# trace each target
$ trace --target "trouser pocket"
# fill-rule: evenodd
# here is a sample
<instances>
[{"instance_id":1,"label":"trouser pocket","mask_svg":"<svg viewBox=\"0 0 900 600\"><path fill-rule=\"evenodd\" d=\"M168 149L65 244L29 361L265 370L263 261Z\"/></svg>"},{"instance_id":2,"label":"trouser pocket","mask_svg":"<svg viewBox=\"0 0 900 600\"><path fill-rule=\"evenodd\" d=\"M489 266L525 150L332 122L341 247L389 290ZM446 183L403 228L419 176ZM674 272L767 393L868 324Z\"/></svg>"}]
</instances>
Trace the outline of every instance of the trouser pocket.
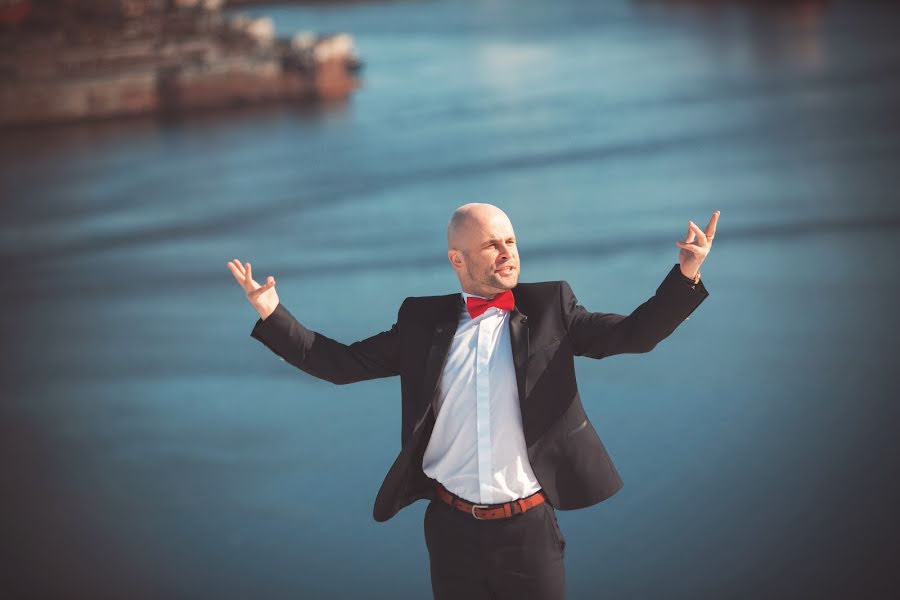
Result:
<instances>
[{"instance_id":1,"label":"trouser pocket","mask_svg":"<svg viewBox=\"0 0 900 600\"><path fill-rule=\"evenodd\" d=\"M545 502L541 505L544 507L546 516L554 535L561 554L564 554L566 545L566 540L560 528L556 517L555 510L549 503Z\"/></svg>"}]
</instances>

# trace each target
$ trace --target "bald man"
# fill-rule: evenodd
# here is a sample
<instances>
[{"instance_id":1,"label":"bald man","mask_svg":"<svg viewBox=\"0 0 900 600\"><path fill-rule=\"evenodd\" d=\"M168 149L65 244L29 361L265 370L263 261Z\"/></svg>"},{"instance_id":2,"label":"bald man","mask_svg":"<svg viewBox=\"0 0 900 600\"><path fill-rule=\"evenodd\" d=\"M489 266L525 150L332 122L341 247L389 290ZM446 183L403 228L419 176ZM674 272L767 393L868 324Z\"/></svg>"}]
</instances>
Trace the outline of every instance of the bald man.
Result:
<instances>
[{"instance_id":1,"label":"bald man","mask_svg":"<svg viewBox=\"0 0 900 600\"><path fill-rule=\"evenodd\" d=\"M720 212L714 212L704 231L690 220L686 239L677 242L679 257L653 295L629 315L589 311L579 304L567 281L519 283L520 263L516 237L508 215L492 204L471 203L456 209L448 225L448 257L462 291L440 296L406 298L391 329L347 345L303 327L279 301L272 275L261 285L253 279L251 265L235 259L227 265L260 317L250 334L290 364L314 376L338 384L399 375L402 395L401 448L378 493L372 516L383 522L418 499L429 499L424 520L425 541L429 554L433 596L438 600L524 599L561 599L565 597L565 540L554 511L587 508L609 497L623 484L583 407L575 379L574 356L598 359L618 354L649 352L694 311L709 294L700 279L700 267L710 250Z\"/></svg>"}]
</instances>

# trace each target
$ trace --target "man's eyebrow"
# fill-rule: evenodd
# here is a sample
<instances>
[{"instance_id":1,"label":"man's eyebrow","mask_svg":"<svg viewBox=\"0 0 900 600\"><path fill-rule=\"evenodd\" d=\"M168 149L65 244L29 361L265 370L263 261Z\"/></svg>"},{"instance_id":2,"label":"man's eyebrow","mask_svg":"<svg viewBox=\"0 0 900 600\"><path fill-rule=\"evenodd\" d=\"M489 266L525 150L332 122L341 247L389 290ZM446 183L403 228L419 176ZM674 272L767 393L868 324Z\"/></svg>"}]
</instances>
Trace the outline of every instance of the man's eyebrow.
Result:
<instances>
[{"instance_id":1,"label":"man's eyebrow","mask_svg":"<svg viewBox=\"0 0 900 600\"><path fill-rule=\"evenodd\" d=\"M492 244L503 239L510 240L514 240L515 236L513 235L506 238L491 238L482 243L483 246L487 246Z\"/></svg>"}]
</instances>

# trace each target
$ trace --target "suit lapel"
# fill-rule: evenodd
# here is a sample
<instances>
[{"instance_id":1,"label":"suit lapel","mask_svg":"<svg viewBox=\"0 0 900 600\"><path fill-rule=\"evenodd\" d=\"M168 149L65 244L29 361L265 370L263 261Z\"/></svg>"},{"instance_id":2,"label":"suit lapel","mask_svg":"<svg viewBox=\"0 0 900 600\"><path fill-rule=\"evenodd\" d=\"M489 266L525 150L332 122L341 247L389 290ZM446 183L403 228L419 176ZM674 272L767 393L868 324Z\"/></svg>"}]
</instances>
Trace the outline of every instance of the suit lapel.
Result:
<instances>
[{"instance_id":1,"label":"suit lapel","mask_svg":"<svg viewBox=\"0 0 900 600\"><path fill-rule=\"evenodd\" d=\"M527 324L527 316L521 312L517 302L516 306L510 314L509 321L510 337L519 398L520 408L525 400L527 369L527 360L529 348L529 330Z\"/></svg>"},{"instance_id":2,"label":"suit lapel","mask_svg":"<svg viewBox=\"0 0 900 600\"><path fill-rule=\"evenodd\" d=\"M445 297L444 305L439 309L437 319L433 326L431 340L427 353L423 379L423 386L415 428L420 426L428 412L428 408L433 404L438 383L458 325L459 313L463 306L461 293Z\"/></svg>"}]
</instances>

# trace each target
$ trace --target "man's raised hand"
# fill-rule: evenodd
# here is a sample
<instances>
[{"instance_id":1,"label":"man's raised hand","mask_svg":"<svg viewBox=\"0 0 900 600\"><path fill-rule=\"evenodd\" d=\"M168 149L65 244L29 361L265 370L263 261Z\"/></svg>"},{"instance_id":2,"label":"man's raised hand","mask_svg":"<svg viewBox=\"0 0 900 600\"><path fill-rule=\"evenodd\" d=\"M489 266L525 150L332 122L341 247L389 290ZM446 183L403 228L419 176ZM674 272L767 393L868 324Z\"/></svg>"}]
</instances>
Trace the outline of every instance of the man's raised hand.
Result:
<instances>
[{"instance_id":1,"label":"man's raised hand","mask_svg":"<svg viewBox=\"0 0 900 600\"><path fill-rule=\"evenodd\" d=\"M699 271L701 265L708 255L711 248L713 239L716 233L716 229L720 211L714 211L705 231L700 229L693 221L689 221L688 231L685 240L675 242L681 249L679 253L679 262L682 273L689 278L694 278Z\"/></svg>"},{"instance_id":2,"label":"man's raised hand","mask_svg":"<svg viewBox=\"0 0 900 600\"><path fill-rule=\"evenodd\" d=\"M265 285L261 285L252 279L252 268L250 263L243 264L237 258L227 263L228 267L235 279L244 290L250 303L264 321L275 309L280 302L275 288L275 278L268 275Z\"/></svg>"}]
</instances>

